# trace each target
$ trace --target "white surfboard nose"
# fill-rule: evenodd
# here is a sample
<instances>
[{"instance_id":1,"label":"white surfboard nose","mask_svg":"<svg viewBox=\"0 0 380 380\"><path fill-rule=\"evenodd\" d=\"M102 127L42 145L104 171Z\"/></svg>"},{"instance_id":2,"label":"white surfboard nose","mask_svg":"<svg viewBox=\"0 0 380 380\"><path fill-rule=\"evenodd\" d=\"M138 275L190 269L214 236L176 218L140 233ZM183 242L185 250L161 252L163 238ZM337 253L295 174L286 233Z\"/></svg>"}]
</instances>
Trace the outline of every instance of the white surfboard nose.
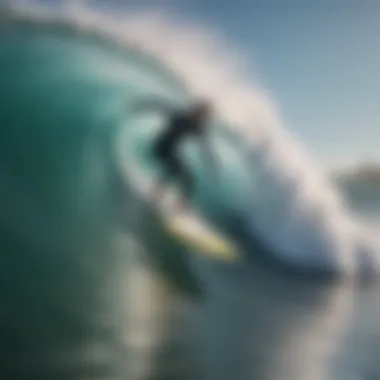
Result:
<instances>
[{"instance_id":1,"label":"white surfboard nose","mask_svg":"<svg viewBox=\"0 0 380 380\"><path fill-rule=\"evenodd\" d=\"M236 261L239 257L236 247L221 235L208 226L194 213L187 214L185 213L181 213L172 217L164 216L164 224L167 231L174 237L191 248L198 252L219 260Z\"/></svg>"}]
</instances>

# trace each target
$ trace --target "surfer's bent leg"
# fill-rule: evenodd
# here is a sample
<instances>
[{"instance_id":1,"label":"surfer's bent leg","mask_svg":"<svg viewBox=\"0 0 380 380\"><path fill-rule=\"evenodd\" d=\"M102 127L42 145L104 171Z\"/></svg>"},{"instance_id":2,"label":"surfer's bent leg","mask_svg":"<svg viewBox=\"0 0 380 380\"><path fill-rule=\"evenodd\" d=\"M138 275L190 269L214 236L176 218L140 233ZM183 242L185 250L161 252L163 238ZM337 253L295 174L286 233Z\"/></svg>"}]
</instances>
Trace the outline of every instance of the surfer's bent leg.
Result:
<instances>
[{"instance_id":1,"label":"surfer's bent leg","mask_svg":"<svg viewBox=\"0 0 380 380\"><path fill-rule=\"evenodd\" d=\"M194 182L191 172L178 156L172 152L159 149L156 149L154 152L155 159L160 163L162 169L162 173L160 178L157 183L154 191L155 197L160 202L164 189L165 185L172 180L179 180L182 192L181 208L186 208L189 199L193 193L193 186Z\"/></svg>"},{"instance_id":2,"label":"surfer's bent leg","mask_svg":"<svg viewBox=\"0 0 380 380\"><path fill-rule=\"evenodd\" d=\"M171 171L172 175L180 182L181 189L182 191L181 208L187 208L188 203L193 194L194 184L193 177L191 172L185 163L183 163L181 159L177 156L173 156L170 163Z\"/></svg>"}]
</instances>

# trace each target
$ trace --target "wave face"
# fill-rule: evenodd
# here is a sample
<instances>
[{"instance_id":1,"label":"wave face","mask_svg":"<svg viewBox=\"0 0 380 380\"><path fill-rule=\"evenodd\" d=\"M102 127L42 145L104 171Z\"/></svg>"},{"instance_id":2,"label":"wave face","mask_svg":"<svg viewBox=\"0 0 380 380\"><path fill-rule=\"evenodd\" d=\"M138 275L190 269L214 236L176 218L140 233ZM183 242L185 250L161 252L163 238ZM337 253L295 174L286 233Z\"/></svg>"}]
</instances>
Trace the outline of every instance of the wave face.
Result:
<instances>
[{"instance_id":1,"label":"wave face","mask_svg":"<svg viewBox=\"0 0 380 380\"><path fill-rule=\"evenodd\" d=\"M199 183L195 206L206 216L227 225L237 217L245 223L249 240L263 242L275 258L300 269L320 270L338 273L354 273L378 267L378 243L356 222L334 189L326 180L292 136L283 128L273 105L259 85L243 75L239 56L229 48L221 46L223 41L211 33L188 26L179 26L166 16L149 13L106 17L84 8L66 8L54 9L19 6L8 10L6 27L9 31L6 44L1 43L1 115L6 121L1 140L2 154L8 168L22 173L23 187L35 188L36 194L59 194L44 185L46 175L57 175L56 189L66 193L68 180L73 176L84 178L82 192L93 200L104 191L107 174L100 160L75 171L71 170L74 160L83 156L83 150L94 131L117 132L117 142L113 148L119 167L136 200L142 196L150 184L155 169L147 154L149 143L162 124L162 119L155 115L134 116L128 113L128 105L146 97L157 96L179 105L185 104L194 96L201 95L213 100L218 113L212 140L221 164L221 171L218 183L210 179L210 169L191 142L183 149L188 161L194 169ZM90 207L88 199L76 200L77 188L71 188L72 202ZM57 202L52 198L49 203L54 206ZM26 173L38 173L36 178Z\"/></svg>"}]
</instances>

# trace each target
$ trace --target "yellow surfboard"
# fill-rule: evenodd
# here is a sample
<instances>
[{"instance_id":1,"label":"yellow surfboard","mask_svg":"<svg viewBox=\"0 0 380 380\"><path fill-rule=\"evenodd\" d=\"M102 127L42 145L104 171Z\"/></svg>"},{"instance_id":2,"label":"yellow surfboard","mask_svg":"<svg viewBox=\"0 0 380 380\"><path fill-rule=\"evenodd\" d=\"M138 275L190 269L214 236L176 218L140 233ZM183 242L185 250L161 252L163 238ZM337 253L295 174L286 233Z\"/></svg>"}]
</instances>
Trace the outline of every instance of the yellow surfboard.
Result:
<instances>
[{"instance_id":1,"label":"yellow surfboard","mask_svg":"<svg viewBox=\"0 0 380 380\"><path fill-rule=\"evenodd\" d=\"M167 230L174 238L191 247L198 252L219 260L230 261L235 261L239 259L237 248L225 238L207 226L196 217L196 215L182 214L180 215L166 215L164 219L164 224Z\"/></svg>"}]
</instances>

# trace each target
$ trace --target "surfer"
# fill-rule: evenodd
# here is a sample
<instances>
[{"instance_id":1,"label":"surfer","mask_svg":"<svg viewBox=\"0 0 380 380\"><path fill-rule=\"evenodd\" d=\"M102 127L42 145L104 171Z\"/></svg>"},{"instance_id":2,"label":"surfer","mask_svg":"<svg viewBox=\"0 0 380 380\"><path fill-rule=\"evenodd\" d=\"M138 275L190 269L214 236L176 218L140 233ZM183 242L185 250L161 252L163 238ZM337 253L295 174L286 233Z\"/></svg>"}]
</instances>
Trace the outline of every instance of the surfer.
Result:
<instances>
[{"instance_id":1,"label":"surfer","mask_svg":"<svg viewBox=\"0 0 380 380\"><path fill-rule=\"evenodd\" d=\"M183 210L187 208L188 203L194 192L194 176L190 169L182 159L180 149L182 141L189 137L196 137L202 146L207 155L208 160L215 166L215 161L208 143L206 132L208 128L208 123L211 117L211 105L205 101L198 101L187 110L177 110L159 102L151 101L138 105L138 108L157 108L168 115L168 119L163 130L154 141L152 147L153 156L160 165L162 169L162 173L154 188L154 194L157 201L161 200L164 188L167 183L174 180L179 182L182 189L181 193L182 195L178 206Z\"/></svg>"}]
</instances>

